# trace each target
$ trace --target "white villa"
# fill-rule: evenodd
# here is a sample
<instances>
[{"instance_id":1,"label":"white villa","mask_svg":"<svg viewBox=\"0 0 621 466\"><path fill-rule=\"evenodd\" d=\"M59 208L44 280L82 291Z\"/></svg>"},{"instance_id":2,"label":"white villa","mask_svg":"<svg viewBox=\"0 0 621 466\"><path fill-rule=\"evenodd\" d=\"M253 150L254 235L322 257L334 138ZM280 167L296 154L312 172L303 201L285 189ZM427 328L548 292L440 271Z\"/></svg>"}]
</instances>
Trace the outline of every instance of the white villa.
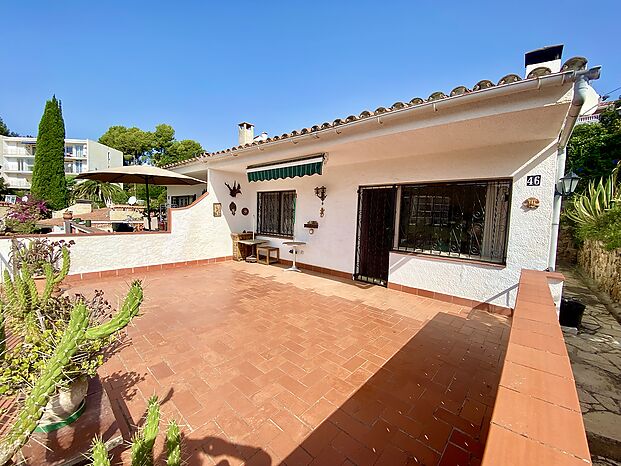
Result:
<instances>
[{"instance_id":1,"label":"white villa","mask_svg":"<svg viewBox=\"0 0 621 466\"><path fill-rule=\"evenodd\" d=\"M0 136L1 174L4 178L9 188L22 189L30 189L36 151L36 138L30 137L8 137ZM123 153L117 150L92 140L86 139L65 139L65 174L78 174L87 171L119 166L123 166Z\"/></svg>"},{"instance_id":2,"label":"white villa","mask_svg":"<svg viewBox=\"0 0 621 466\"><path fill-rule=\"evenodd\" d=\"M599 68L587 70L585 58L571 58L562 65L558 46L527 53L525 78L510 73L496 83L484 79L470 88L460 85L447 94L438 91L426 99L416 98L277 136L254 139L252 124L239 124L239 145L167 167L177 172L207 180L207 186L168 188L170 202L198 200L190 207L202 211L195 219L209 237L217 236L224 256L230 255L229 233L256 230L257 236L280 248L280 257L291 260L290 247L282 243L292 239L305 242L298 260L307 268L450 301L469 303L500 312L513 306L521 269L554 270L560 200L555 188L565 171L565 147L581 109L598 99L588 80L599 77ZM211 211L213 203L221 203L223 216L215 219ZM226 185L241 184L241 193L232 198ZM316 188L325 187L325 201L316 197Z\"/></svg>"},{"instance_id":3,"label":"white villa","mask_svg":"<svg viewBox=\"0 0 621 466\"><path fill-rule=\"evenodd\" d=\"M599 67L587 69L587 59L576 57L562 63L558 45L527 54L525 77L509 73L495 82L482 80L472 86L458 86L449 92L435 92L426 99L416 98L279 135L254 137L252 124L239 124L239 145L179 163L167 168L206 181L198 186L168 186L170 208L167 231L54 236L74 239L71 273L82 277L94 274L131 272L153 266L157 268L232 259L233 250L231 234L255 231L258 238L279 249L281 260L292 261L291 246L282 244L293 239L304 243L298 256L299 267L495 312L508 313L514 306L521 269L554 271L561 200L560 180L565 174L565 149L579 114L598 98L588 81L599 78ZM548 274L556 301L561 297L562 275ZM0 242L0 254L9 254L10 241Z\"/></svg>"}]
</instances>

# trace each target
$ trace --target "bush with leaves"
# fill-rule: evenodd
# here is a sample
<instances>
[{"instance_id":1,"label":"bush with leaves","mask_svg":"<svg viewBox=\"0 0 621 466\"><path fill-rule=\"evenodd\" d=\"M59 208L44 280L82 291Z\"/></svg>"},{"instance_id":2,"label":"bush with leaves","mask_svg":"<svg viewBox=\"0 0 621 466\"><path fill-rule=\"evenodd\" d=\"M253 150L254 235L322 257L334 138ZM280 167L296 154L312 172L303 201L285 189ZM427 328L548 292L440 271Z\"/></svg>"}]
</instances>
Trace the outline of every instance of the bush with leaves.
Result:
<instances>
[{"instance_id":1,"label":"bush with leaves","mask_svg":"<svg viewBox=\"0 0 621 466\"><path fill-rule=\"evenodd\" d=\"M579 240L583 241L590 239L601 241L606 249L611 250L621 248L621 205L617 205L600 216L592 223L585 224L577 228L577 236Z\"/></svg>"},{"instance_id":2,"label":"bush with leaves","mask_svg":"<svg viewBox=\"0 0 621 466\"><path fill-rule=\"evenodd\" d=\"M30 194L21 198L17 198L16 203L11 205L8 210L6 217L6 225L7 229L13 232L23 234L29 234L36 231L36 223L40 220L48 217L50 212L45 201L38 199Z\"/></svg>"}]
</instances>

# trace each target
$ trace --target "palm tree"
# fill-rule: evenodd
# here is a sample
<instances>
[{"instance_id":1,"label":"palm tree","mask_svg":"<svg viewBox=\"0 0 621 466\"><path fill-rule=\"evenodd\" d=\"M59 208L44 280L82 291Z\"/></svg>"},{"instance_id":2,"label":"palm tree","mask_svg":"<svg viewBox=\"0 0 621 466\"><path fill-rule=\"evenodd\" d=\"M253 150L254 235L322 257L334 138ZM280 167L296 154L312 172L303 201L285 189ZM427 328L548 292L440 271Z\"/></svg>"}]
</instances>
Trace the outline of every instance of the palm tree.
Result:
<instances>
[{"instance_id":1,"label":"palm tree","mask_svg":"<svg viewBox=\"0 0 621 466\"><path fill-rule=\"evenodd\" d=\"M113 198L123 193L123 191L118 185L110 183L93 180L84 180L83 182L77 183L72 193L74 200L81 199L87 199L102 205L110 205Z\"/></svg>"}]
</instances>

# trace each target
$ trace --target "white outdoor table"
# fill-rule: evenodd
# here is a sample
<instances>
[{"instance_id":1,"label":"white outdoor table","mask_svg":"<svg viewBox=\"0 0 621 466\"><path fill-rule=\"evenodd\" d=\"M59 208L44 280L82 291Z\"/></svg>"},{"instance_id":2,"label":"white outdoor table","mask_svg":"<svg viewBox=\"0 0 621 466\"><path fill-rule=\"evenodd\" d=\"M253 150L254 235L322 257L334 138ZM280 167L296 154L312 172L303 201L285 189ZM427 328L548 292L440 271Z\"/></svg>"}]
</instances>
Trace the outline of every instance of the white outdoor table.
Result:
<instances>
[{"instance_id":1,"label":"white outdoor table","mask_svg":"<svg viewBox=\"0 0 621 466\"><path fill-rule=\"evenodd\" d=\"M287 271L291 271L300 272L300 270L296 265L297 248L306 244L306 242L298 241L286 241L281 244L288 246L291 246L293 251L293 262L291 267L284 270Z\"/></svg>"}]
</instances>

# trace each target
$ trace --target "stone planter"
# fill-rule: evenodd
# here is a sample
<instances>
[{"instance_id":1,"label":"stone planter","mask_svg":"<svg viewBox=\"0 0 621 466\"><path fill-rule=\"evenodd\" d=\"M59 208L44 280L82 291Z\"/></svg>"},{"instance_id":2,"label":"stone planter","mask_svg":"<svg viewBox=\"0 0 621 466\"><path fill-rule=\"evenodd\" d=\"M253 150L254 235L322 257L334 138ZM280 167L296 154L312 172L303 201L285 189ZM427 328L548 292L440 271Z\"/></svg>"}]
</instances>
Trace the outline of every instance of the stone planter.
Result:
<instances>
[{"instance_id":1,"label":"stone planter","mask_svg":"<svg viewBox=\"0 0 621 466\"><path fill-rule=\"evenodd\" d=\"M60 388L56 394L52 396L44 409L43 414L37 425L35 432L50 432L61 428L77 420L84 410L85 404L85 400L88 390L88 379L85 377L80 377L72 382L66 387Z\"/></svg>"}]
</instances>

